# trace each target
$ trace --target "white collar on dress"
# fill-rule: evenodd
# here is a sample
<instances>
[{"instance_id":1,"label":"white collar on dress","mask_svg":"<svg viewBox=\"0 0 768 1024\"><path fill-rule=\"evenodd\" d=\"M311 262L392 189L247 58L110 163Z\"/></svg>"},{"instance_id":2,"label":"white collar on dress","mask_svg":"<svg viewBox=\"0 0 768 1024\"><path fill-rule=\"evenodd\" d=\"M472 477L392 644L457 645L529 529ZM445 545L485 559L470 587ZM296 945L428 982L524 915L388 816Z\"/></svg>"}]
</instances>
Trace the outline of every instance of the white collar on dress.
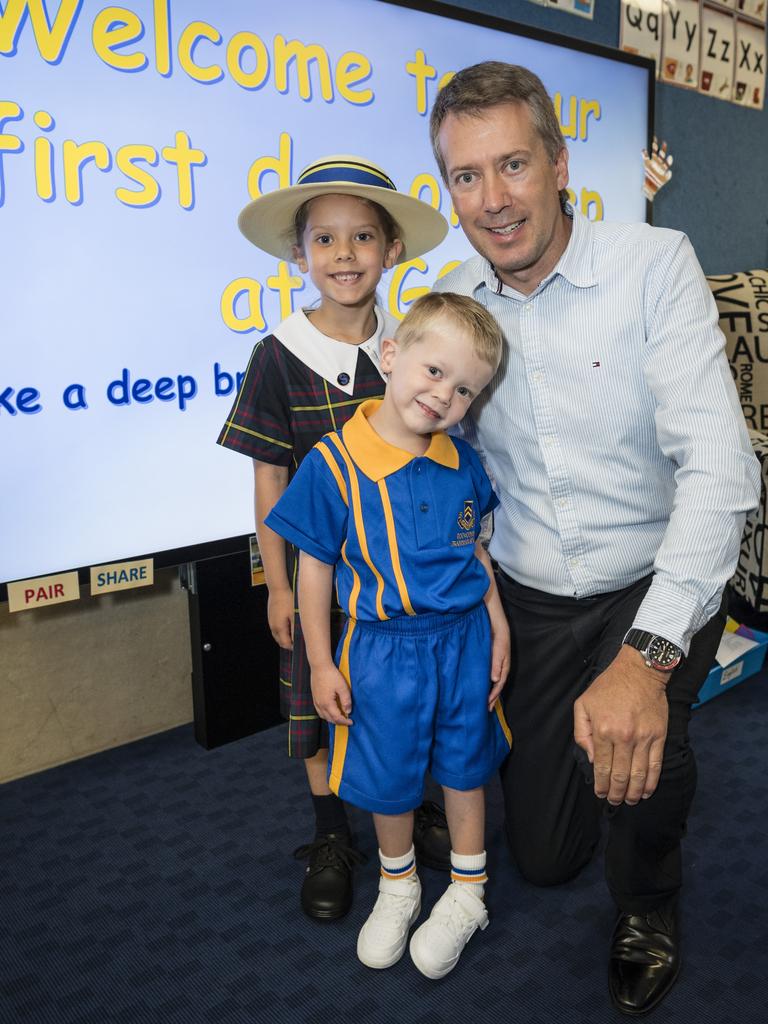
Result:
<instances>
[{"instance_id":1,"label":"white collar on dress","mask_svg":"<svg viewBox=\"0 0 768 1024\"><path fill-rule=\"evenodd\" d=\"M379 351L382 337L394 335L398 321L375 305L376 330L370 338L358 345L348 344L329 337L314 327L303 309L298 310L282 321L272 333L285 347L308 367L347 395L352 396L354 392L358 353L362 348L379 371Z\"/></svg>"}]
</instances>

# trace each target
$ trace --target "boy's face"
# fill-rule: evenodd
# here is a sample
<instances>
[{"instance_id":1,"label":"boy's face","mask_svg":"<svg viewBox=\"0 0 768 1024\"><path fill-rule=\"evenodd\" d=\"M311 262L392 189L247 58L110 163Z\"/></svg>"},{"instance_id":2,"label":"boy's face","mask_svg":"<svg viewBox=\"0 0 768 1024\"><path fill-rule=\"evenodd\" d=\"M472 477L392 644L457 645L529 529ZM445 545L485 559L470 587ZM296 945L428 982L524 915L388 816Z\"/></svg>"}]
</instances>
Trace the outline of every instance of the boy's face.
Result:
<instances>
[{"instance_id":1,"label":"boy's face","mask_svg":"<svg viewBox=\"0 0 768 1024\"><path fill-rule=\"evenodd\" d=\"M352 307L368 302L375 291L383 271L393 266L402 248L399 240L388 244L382 225L374 208L364 200L348 195L323 195L311 201L301 247L294 252L301 273L307 273L322 296L323 302L346 307Z\"/></svg>"},{"instance_id":2,"label":"boy's face","mask_svg":"<svg viewBox=\"0 0 768 1024\"><path fill-rule=\"evenodd\" d=\"M463 417L474 399L490 381L494 373L493 367L476 355L472 339L467 331L446 315L433 319L418 340L404 349L393 339L382 339L381 368L389 377L385 401L408 433L422 435L445 430L457 424Z\"/></svg>"}]
</instances>

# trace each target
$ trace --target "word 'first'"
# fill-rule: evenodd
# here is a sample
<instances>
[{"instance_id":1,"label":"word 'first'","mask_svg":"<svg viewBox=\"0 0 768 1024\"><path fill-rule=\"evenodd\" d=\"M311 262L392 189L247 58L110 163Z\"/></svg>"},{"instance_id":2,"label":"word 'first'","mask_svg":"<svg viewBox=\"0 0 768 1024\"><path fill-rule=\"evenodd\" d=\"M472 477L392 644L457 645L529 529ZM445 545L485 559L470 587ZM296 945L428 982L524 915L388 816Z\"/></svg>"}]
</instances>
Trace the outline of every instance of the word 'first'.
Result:
<instances>
[{"instance_id":1,"label":"word 'first'","mask_svg":"<svg viewBox=\"0 0 768 1024\"><path fill-rule=\"evenodd\" d=\"M125 206L146 207L154 205L160 198L161 188L157 179L144 165L157 166L161 160L175 169L178 204L185 210L194 207L194 187L193 168L207 164L206 153L193 147L186 131L176 131L174 144L159 149L145 144L129 144L117 148L113 154L104 142L98 141L76 142L68 138L61 143L59 163L66 201L79 206L83 200L83 171L90 163L103 172L110 172L114 166L138 188L117 187L114 194ZM54 118L47 111L39 110L32 115L32 122L44 133L33 140L32 153L36 194L44 201L52 203L57 197L56 148L49 134L55 126ZM6 129L7 122L24 120L25 115L19 103L0 99L0 206L4 200L4 170L2 161L5 154L21 154L26 149L21 137Z\"/></svg>"}]
</instances>

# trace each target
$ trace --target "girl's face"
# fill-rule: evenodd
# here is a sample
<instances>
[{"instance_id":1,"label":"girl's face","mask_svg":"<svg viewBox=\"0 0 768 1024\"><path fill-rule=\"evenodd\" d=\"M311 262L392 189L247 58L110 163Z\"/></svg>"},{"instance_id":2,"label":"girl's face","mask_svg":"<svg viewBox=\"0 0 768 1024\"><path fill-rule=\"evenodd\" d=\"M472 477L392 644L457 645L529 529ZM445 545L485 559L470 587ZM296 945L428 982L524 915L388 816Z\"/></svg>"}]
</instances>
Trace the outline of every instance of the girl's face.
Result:
<instances>
[{"instance_id":1,"label":"girl's face","mask_svg":"<svg viewBox=\"0 0 768 1024\"><path fill-rule=\"evenodd\" d=\"M334 305L347 308L358 308L372 301L383 271L392 267L403 249L400 240L388 242L377 212L368 202L354 196L336 194L320 196L310 202L301 247L295 247L295 258L301 273L307 273L320 293L323 305Z\"/></svg>"}]
</instances>

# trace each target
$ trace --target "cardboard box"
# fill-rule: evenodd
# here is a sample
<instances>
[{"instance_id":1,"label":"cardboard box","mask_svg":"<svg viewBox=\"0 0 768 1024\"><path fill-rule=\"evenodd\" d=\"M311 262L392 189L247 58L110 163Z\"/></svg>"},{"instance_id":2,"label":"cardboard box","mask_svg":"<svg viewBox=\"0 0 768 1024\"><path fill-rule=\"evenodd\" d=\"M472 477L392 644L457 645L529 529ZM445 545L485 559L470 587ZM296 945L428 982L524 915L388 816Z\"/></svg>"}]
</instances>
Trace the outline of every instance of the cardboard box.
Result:
<instances>
[{"instance_id":1,"label":"cardboard box","mask_svg":"<svg viewBox=\"0 0 768 1024\"><path fill-rule=\"evenodd\" d=\"M730 620L726 628L721 646L718 650L718 660L710 671L699 692L698 701L693 707L698 707L722 693L760 672L762 668L768 648L768 634L743 625L739 626ZM741 638L734 642L734 637Z\"/></svg>"}]
</instances>

